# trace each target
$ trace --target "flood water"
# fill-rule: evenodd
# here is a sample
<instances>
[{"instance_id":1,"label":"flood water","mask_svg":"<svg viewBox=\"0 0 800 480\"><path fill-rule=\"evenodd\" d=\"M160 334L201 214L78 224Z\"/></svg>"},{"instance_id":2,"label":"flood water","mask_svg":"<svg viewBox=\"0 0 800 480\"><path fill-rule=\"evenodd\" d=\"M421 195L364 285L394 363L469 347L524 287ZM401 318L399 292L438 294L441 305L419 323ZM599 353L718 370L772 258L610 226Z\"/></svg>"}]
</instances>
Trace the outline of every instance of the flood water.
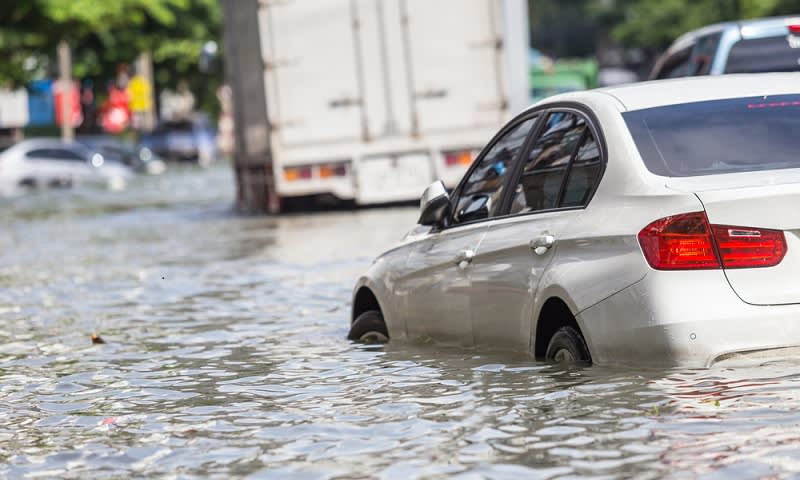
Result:
<instances>
[{"instance_id":1,"label":"flood water","mask_svg":"<svg viewBox=\"0 0 800 480\"><path fill-rule=\"evenodd\" d=\"M143 477L212 478L529 478L786 478L800 476L800 362L751 367L656 371L598 367L565 370L500 352L448 349L431 345L390 344L384 347L356 346L346 341L351 289L356 278L382 249L401 237L417 217L414 208L380 209L275 218L237 216L232 212L233 182L229 168L219 166L206 170L174 170L161 177L139 178L123 192L95 190L45 192L0 202L0 478L116 478ZM92 344L91 334L98 334L106 343Z\"/></svg>"}]
</instances>

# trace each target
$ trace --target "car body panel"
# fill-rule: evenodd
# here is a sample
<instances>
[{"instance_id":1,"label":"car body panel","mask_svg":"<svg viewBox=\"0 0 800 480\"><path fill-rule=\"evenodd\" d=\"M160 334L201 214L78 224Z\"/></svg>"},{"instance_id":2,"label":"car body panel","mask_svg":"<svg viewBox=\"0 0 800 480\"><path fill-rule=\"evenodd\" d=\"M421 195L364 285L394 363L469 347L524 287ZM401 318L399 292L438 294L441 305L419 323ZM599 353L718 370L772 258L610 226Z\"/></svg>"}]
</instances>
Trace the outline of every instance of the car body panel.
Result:
<instances>
[{"instance_id":1,"label":"car body panel","mask_svg":"<svg viewBox=\"0 0 800 480\"><path fill-rule=\"evenodd\" d=\"M541 291L546 291L550 284L558 284L570 292L574 312L579 312L641 280L650 269L644 259L636 236L643 227L657 219L676 214L700 210L703 206L693 195L665 193L661 195L647 195L626 197L618 202L610 201L615 208L602 201L590 206L591 210L575 211L575 217L564 230L558 244L558 261L550 265L548 277L542 282ZM544 296L539 303L540 307L549 297Z\"/></svg>"},{"instance_id":2,"label":"car body panel","mask_svg":"<svg viewBox=\"0 0 800 480\"><path fill-rule=\"evenodd\" d=\"M674 190L690 193L696 193L711 192L719 190L735 189L762 186L774 186L800 183L800 169L780 169L776 170L770 170L746 172L739 172L691 177L674 177L665 179L667 187Z\"/></svg>"},{"instance_id":3,"label":"car body panel","mask_svg":"<svg viewBox=\"0 0 800 480\"><path fill-rule=\"evenodd\" d=\"M359 291L365 288L374 295L377 300L389 331L392 338L404 338L406 329L403 317L394 313L401 311L400 298L394 295L396 278L404 271L407 258L410 252L410 247L406 246L399 246L384 253L375 260L364 275L359 278L353 291L354 300Z\"/></svg>"},{"instance_id":4,"label":"car body panel","mask_svg":"<svg viewBox=\"0 0 800 480\"><path fill-rule=\"evenodd\" d=\"M708 191L697 193L703 203L710 223L714 224L783 230L787 245L787 253L781 262L774 267L742 269L726 269L725 274L731 285L742 300L750 304L768 305L800 303L800 291L795 282L786 280L792 279L800 269L800 209L795 207L800 204L800 182L780 185L755 186Z\"/></svg>"},{"instance_id":5,"label":"car body panel","mask_svg":"<svg viewBox=\"0 0 800 480\"><path fill-rule=\"evenodd\" d=\"M488 227L485 222L431 233L413 243L402 275L398 275L395 294L401 299L402 316L408 337L429 337L443 342L461 345L473 345L474 341L470 319L471 291L470 265L462 265L459 255L465 251L477 252Z\"/></svg>"},{"instance_id":6,"label":"car body panel","mask_svg":"<svg viewBox=\"0 0 800 480\"><path fill-rule=\"evenodd\" d=\"M552 211L511 217L491 222L475 258L469 267L471 280L468 315L472 323L473 333L476 343L483 344L487 343L511 346L519 350L527 349L530 333L534 295L547 268L556 254L565 228L575 211ZM529 243L546 236L552 236L556 243L550 248L541 247L540 253L534 252Z\"/></svg>"},{"instance_id":7,"label":"car body panel","mask_svg":"<svg viewBox=\"0 0 800 480\"><path fill-rule=\"evenodd\" d=\"M774 306L756 306L743 303L726 283L722 269L697 271L651 271L643 280L578 314L578 321L590 334L586 336L594 363L606 364L686 365L706 367L732 353L779 349L798 345L800 337L800 307L796 305Z\"/></svg>"},{"instance_id":8,"label":"car body panel","mask_svg":"<svg viewBox=\"0 0 800 480\"><path fill-rule=\"evenodd\" d=\"M779 73L747 74L731 74L712 79L705 77L697 77L657 80L628 85L610 87L600 90L616 97L624 105L626 110L636 110L667 105L743 97L770 96L797 93L797 85L800 80L800 72L781 72Z\"/></svg>"}]
</instances>

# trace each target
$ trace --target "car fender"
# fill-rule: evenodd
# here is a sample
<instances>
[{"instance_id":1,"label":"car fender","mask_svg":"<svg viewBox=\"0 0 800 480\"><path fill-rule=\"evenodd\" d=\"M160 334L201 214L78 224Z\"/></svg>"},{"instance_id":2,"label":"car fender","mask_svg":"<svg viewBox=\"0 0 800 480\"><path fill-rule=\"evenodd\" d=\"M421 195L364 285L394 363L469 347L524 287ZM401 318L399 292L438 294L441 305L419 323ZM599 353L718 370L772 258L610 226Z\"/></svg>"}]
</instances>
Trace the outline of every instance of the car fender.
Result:
<instances>
[{"instance_id":1,"label":"car fender","mask_svg":"<svg viewBox=\"0 0 800 480\"><path fill-rule=\"evenodd\" d=\"M591 350L594 325L584 317L581 313L645 278L650 269L642 253L637 237L638 232L652 221L666 216L700 210L704 208L695 195L670 190L664 187L649 195L605 195L600 191L594 202L576 218L562 234L554 253L555 257L549 264L541 279L534 297L529 346L534 345L538 322L544 304L551 298L558 298L566 304L581 330ZM626 212L620 216L620 206Z\"/></svg>"},{"instance_id":2,"label":"car fender","mask_svg":"<svg viewBox=\"0 0 800 480\"><path fill-rule=\"evenodd\" d=\"M402 315L397 314L400 300L394 297L394 280L404 271L410 248L400 248L391 250L378 257L363 275L359 277L352 294L350 322L355 321L356 312L356 296L361 288L367 288L375 298L385 321L391 337L405 336L405 324L401 320Z\"/></svg>"},{"instance_id":3,"label":"car fender","mask_svg":"<svg viewBox=\"0 0 800 480\"><path fill-rule=\"evenodd\" d=\"M372 276L368 273L359 278L353 290L351 300L351 323L355 320L356 314L355 310L356 304L356 297L359 291L363 288L368 289L374 296L377 301L381 311L384 315L384 318L392 313L388 312L386 306L391 293L380 277L376 278Z\"/></svg>"},{"instance_id":4,"label":"car fender","mask_svg":"<svg viewBox=\"0 0 800 480\"><path fill-rule=\"evenodd\" d=\"M534 297L531 336L531 342L535 341L535 335L538 322L544 304L551 298L558 298L564 302L572 313L577 316L577 305L575 301L565 288L558 284L553 283L545 284L545 282L548 272L542 282ZM583 325L578 324L583 330Z\"/></svg>"}]
</instances>

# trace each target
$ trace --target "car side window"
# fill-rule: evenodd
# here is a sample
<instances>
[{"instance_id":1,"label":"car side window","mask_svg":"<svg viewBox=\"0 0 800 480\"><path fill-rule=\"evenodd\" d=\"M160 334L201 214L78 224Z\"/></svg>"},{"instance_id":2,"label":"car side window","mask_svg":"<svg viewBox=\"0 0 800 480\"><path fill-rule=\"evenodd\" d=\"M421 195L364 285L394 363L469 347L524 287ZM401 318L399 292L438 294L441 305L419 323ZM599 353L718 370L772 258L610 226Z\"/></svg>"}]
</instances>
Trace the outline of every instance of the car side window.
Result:
<instances>
[{"instance_id":1,"label":"car side window","mask_svg":"<svg viewBox=\"0 0 800 480\"><path fill-rule=\"evenodd\" d=\"M578 114L567 112L553 112L548 115L542 132L536 140L528 155L515 188L509 214L517 214L558 208L563 183L571 160L587 127L584 118Z\"/></svg>"},{"instance_id":2,"label":"car side window","mask_svg":"<svg viewBox=\"0 0 800 480\"><path fill-rule=\"evenodd\" d=\"M35 149L29 151L25 153L25 158L30 159L36 160L41 159L51 159L53 158L49 149Z\"/></svg>"},{"instance_id":3,"label":"car side window","mask_svg":"<svg viewBox=\"0 0 800 480\"><path fill-rule=\"evenodd\" d=\"M69 150L63 149L54 149L52 150L54 157L60 160L70 161L75 162L85 162L85 159L83 158L75 152Z\"/></svg>"},{"instance_id":4,"label":"car side window","mask_svg":"<svg viewBox=\"0 0 800 480\"><path fill-rule=\"evenodd\" d=\"M715 34L707 35L698 39L693 54L693 70L692 75L708 75L712 66L713 60L721 38L721 32Z\"/></svg>"},{"instance_id":5,"label":"car side window","mask_svg":"<svg viewBox=\"0 0 800 480\"><path fill-rule=\"evenodd\" d=\"M578 207L586 205L595 187L599 181L602 170L602 161L599 146L591 130L587 129L584 134L583 139L577 153L568 170L567 177L559 207Z\"/></svg>"},{"instance_id":6,"label":"car side window","mask_svg":"<svg viewBox=\"0 0 800 480\"><path fill-rule=\"evenodd\" d=\"M671 54L665 61L660 72L656 75L656 79L675 78L690 75L692 48L687 48Z\"/></svg>"},{"instance_id":7,"label":"car side window","mask_svg":"<svg viewBox=\"0 0 800 480\"><path fill-rule=\"evenodd\" d=\"M484 219L497 215L499 211L503 190L503 186L508 176L513 170L514 162L524 145L529 133L536 121L536 116L521 122L510 130L494 144L471 171L463 184L456 202L453 218L453 224L457 224Z\"/></svg>"}]
</instances>

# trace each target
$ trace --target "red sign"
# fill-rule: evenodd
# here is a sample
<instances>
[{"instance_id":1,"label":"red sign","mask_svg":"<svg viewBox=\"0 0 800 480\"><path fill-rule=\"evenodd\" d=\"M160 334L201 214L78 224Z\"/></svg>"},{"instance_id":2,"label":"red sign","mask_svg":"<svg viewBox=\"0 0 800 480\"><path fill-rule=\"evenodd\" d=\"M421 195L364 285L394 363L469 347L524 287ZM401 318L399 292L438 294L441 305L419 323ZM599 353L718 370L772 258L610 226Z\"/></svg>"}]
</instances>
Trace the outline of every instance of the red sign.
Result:
<instances>
[{"instance_id":1,"label":"red sign","mask_svg":"<svg viewBox=\"0 0 800 480\"><path fill-rule=\"evenodd\" d=\"M130 101L130 97L125 90L113 87L109 91L108 99L102 107L102 114L101 123L104 130L111 133L119 133L125 130L130 124L131 118Z\"/></svg>"},{"instance_id":2,"label":"red sign","mask_svg":"<svg viewBox=\"0 0 800 480\"><path fill-rule=\"evenodd\" d=\"M55 108L56 124L61 126L65 117L73 127L79 126L82 122L82 116L79 95L79 88L77 82L70 82L70 86L67 92L67 104L68 102L67 116L62 112L64 104L63 101L63 95L61 86L61 82L54 82L53 87Z\"/></svg>"}]
</instances>

